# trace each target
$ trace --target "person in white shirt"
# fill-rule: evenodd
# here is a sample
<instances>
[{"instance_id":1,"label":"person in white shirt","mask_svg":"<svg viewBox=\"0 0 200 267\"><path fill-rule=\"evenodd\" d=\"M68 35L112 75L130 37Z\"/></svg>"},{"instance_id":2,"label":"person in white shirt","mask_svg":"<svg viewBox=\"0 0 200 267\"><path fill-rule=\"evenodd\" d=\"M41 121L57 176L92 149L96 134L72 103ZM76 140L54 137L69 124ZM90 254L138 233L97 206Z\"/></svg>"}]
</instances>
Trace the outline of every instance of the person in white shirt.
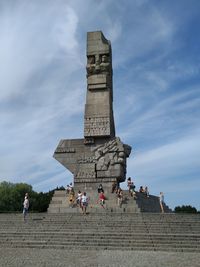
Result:
<instances>
[{"instance_id":1,"label":"person in white shirt","mask_svg":"<svg viewBox=\"0 0 200 267\"><path fill-rule=\"evenodd\" d=\"M161 212L164 213L164 206L163 208L164 200L164 196L163 192L160 192L159 199L160 204Z\"/></svg>"},{"instance_id":2,"label":"person in white shirt","mask_svg":"<svg viewBox=\"0 0 200 267\"><path fill-rule=\"evenodd\" d=\"M80 208L81 206L82 194L80 190L79 190L77 195L77 199L76 202L77 200L77 204Z\"/></svg>"},{"instance_id":3,"label":"person in white shirt","mask_svg":"<svg viewBox=\"0 0 200 267\"><path fill-rule=\"evenodd\" d=\"M27 217L29 206L29 204L28 193L26 193L25 196L23 204L23 216L25 222Z\"/></svg>"},{"instance_id":4,"label":"person in white shirt","mask_svg":"<svg viewBox=\"0 0 200 267\"><path fill-rule=\"evenodd\" d=\"M72 183L70 183L69 186L69 191L72 191L73 187Z\"/></svg>"},{"instance_id":5,"label":"person in white shirt","mask_svg":"<svg viewBox=\"0 0 200 267\"><path fill-rule=\"evenodd\" d=\"M88 203L88 198L86 194L86 193L85 191L81 197L81 205L83 213L84 214L86 214L86 211Z\"/></svg>"}]
</instances>

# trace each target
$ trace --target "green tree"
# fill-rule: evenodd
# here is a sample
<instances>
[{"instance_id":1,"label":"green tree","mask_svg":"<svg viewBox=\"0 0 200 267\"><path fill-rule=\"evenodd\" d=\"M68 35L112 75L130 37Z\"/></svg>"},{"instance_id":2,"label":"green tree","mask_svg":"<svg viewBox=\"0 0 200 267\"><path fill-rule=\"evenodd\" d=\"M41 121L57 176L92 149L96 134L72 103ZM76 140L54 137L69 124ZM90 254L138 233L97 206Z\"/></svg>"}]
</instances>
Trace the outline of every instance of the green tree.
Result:
<instances>
[{"instance_id":1,"label":"green tree","mask_svg":"<svg viewBox=\"0 0 200 267\"><path fill-rule=\"evenodd\" d=\"M12 184L8 182L2 182L0 185L0 210L3 211L9 210L11 201Z\"/></svg>"},{"instance_id":2,"label":"green tree","mask_svg":"<svg viewBox=\"0 0 200 267\"><path fill-rule=\"evenodd\" d=\"M0 212L22 211L23 208L23 204L25 193L29 193L29 201L30 205L29 210L35 212L46 212L54 192L54 190L50 191L47 193L41 193L43 192L38 193L34 191L33 192L32 186L24 183L19 183L15 184L8 182L3 181L5 182L0 183Z\"/></svg>"},{"instance_id":3,"label":"green tree","mask_svg":"<svg viewBox=\"0 0 200 267\"><path fill-rule=\"evenodd\" d=\"M30 185L23 183L14 184L9 182L3 181L5 182L0 183L0 211L21 211L22 209L24 198L25 193L29 193L29 195L33 192L32 187Z\"/></svg>"},{"instance_id":4,"label":"green tree","mask_svg":"<svg viewBox=\"0 0 200 267\"><path fill-rule=\"evenodd\" d=\"M197 209L196 208L191 206L192 205L181 205L183 206L179 206L175 207L174 211L176 212L174 213L197 213Z\"/></svg>"},{"instance_id":5,"label":"green tree","mask_svg":"<svg viewBox=\"0 0 200 267\"><path fill-rule=\"evenodd\" d=\"M39 212L46 212L53 195L54 191L55 190L52 190L47 193L39 192L41 193L37 194L35 201L34 201L32 209L36 211L37 210Z\"/></svg>"},{"instance_id":6,"label":"green tree","mask_svg":"<svg viewBox=\"0 0 200 267\"><path fill-rule=\"evenodd\" d=\"M13 207L15 211L21 211L23 207L23 204L25 193L28 193L30 197L33 193L32 186L24 183L16 183L18 184L14 184L13 188L12 197L13 201L12 206Z\"/></svg>"}]
</instances>

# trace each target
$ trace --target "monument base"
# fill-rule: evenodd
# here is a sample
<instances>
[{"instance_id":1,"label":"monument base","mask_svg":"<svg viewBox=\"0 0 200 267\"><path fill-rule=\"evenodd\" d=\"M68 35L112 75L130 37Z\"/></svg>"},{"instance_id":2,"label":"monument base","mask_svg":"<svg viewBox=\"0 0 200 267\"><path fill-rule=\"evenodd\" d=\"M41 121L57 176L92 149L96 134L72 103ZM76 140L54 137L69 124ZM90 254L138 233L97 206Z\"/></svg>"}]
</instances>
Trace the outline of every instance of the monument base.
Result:
<instances>
[{"instance_id":1,"label":"monument base","mask_svg":"<svg viewBox=\"0 0 200 267\"><path fill-rule=\"evenodd\" d=\"M116 193L111 193L109 190L105 192L106 199L104 208L99 204L98 199L98 194L97 189L91 191L88 187L86 191L89 199L89 203L87 209L87 213L102 213L100 212L108 213L112 212L121 213L131 213L148 212L161 213L161 207L160 209L159 199L157 196L151 195L147 198L142 193L136 192L136 199L130 195L127 190L123 190L123 200L120 206L119 206ZM48 213L80 213L82 212L80 208L75 201L73 205L69 202L69 195L63 190L57 190L55 192L48 209ZM166 204L163 204L164 212L167 213L172 212ZM77 192L76 193L77 196Z\"/></svg>"},{"instance_id":2,"label":"monument base","mask_svg":"<svg viewBox=\"0 0 200 267\"><path fill-rule=\"evenodd\" d=\"M75 139L61 140L58 145L54 154L54 158L55 158L70 171L71 171L74 176L74 185L77 190L84 191L84 188L87 188L95 190L101 182L105 188L111 188L113 182L117 183L124 182L126 178L126 158L130 155L131 147L127 145L122 143L119 137L114 137L112 138L101 138L95 139L93 143L85 144L85 139Z\"/></svg>"}]
</instances>

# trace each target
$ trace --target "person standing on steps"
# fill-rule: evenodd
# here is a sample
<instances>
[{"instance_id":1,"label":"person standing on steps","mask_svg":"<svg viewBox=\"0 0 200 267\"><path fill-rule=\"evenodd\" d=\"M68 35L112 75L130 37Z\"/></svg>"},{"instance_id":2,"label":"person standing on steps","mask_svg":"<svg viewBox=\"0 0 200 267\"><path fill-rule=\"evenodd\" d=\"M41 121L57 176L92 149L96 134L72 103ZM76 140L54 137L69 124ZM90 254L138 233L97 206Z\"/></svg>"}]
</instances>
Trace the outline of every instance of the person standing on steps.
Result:
<instances>
[{"instance_id":1,"label":"person standing on steps","mask_svg":"<svg viewBox=\"0 0 200 267\"><path fill-rule=\"evenodd\" d=\"M104 190L102 184L99 184L98 188L97 189L98 193L99 193L103 192L104 194Z\"/></svg>"},{"instance_id":2,"label":"person standing on steps","mask_svg":"<svg viewBox=\"0 0 200 267\"><path fill-rule=\"evenodd\" d=\"M87 215L86 214L86 212L88 204L88 198L86 194L86 192L84 192L81 198L81 205L83 214Z\"/></svg>"},{"instance_id":3,"label":"person standing on steps","mask_svg":"<svg viewBox=\"0 0 200 267\"><path fill-rule=\"evenodd\" d=\"M132 198L133 196L135 200L137 198L136 195L134 182L131 182L129 189L130 187L129 191L130 189L130 194Z\"/></svg>"},{"instance_id":4,"label":"person standing on steps","mask_svg":"<svg viewBox=\"0 0 200 267\"><path fill-rule=\"evenodd\" d=\"M69 185L67 185L66 190L66 194L68 195L70 190L69 187L70 189Z\"/></svg>"},{"instance_id":5,"label":"person standing on steps","mask_svg":"<svg viewBox=\"0 0 200 267\"><path fill-rule=\"evenodd\" d=\"M130 195L131 193L131 186L132 180L131 182L131 177L128 177L127 181L127 185Z\"/></svg>"},{"instance_id":6,"label":"person standing on steps","mask_svg":"<svg viewBox=\"0 0 200 267\"><path fill-rule=\"evenodd\" d=\"M82 194L80 190L79 189L77 196L76 202L77 206L79 206L81 209L81 202Z\"/></svg>"},{"instance_id":7,"label":"person standing on steps","mask_svg":"<svg viewBox=\"0 0 200 267\"><path fill-rule=\"evenodd\" d=\"M69 193L69 207L73 208L74 206L75 197L75 193L73 188L72 187Z\"/></svg>"},{"instance_id":8,"label":"person standing on steps","mask_svg":"<svg viewBox=\"0 0 200 267\"><path fill-rule=\"evenodd\" d=\"M149 196L149 191L147 186L146 185L144 191L146 192L144 192L146 197L148 198Z\"/></svg>"},{"instance_id":9,"label":"person standing on steps","mask_svg":"<svg viewBox=\"0 0 200 267\"><path fill-rule=\"evenodd\" d=\"M113 181L115 182L112 183L111 192L112 193L116 192L117 188L118 190L118 186L117 182Z\"/></svg>"},{"instance_id":10,"label":"person standing on steps","mask_svg":"<svg viewBox=\"0 0 200 267\"><path fill-rule=\"evenodd\" d=\"M23 204L23 217L25 223L27 219L28 210L29 208L29 204L28 193L26 193L25 196Z\"/></svg>"},{"instance_id":11,"label":"person standing on steps","mask_svg":"<svg viewBox=\"0 0 200 267\"><path fill-rule=\"evenodd\" d=\"M101 207L105 209L104 205L105 203L105 199L106 199L104 194L102 191L99 195L99 203L101 206Z\"/></svg>"},{"instance_id":12,"label":"person standing on steps","mask_svg":"<svg viewBox=\"0 0 200 267\"><path fill-rule=\"evenodd\" d=\"M69 192L73 190L73 186L71 182L69 185Z\"/></svg>"},{"instance_id":13,"label":"person standing on steps","mask_svg":"<svg viewBox=\"0 0 200 267\"><path fill-rule=\"evenodd\" d=\"M164 200L164 196L163 192L160 192L159 199L160 206L162 214L163 212L164 214L164 206L163 208Z\"/></svg>"},{"instance_id":14,"label":"person standing on steps","mask_svg":"<svg viewBox=\"0 0 200 267\"><path fill-rule=\"evenodd\" d=\"M117 195L117 203L120 208L122 206L123 196L123 192L121 188L118 188Z\"/></svg>"},{"instance_id":15,"label":"person standing on steps","mask_svg":"<svg viewBox=\"0 0 200 267\"><path fill-rule=\"evenodd\" d=\"M140 186L139 192L141 193L145 193L145 188L144 190L143 186Z\"/></svg>"}]
</instances>

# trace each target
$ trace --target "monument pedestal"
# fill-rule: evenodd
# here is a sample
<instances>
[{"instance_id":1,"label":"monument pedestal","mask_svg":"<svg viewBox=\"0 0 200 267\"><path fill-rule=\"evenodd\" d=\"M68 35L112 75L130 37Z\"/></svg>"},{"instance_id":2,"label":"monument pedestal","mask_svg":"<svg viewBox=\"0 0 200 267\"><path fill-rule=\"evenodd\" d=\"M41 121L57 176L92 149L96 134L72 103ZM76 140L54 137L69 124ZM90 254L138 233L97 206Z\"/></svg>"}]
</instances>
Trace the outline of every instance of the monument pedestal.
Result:
<instances>
[{"instance_id":1,"label":"monument pedestal","mask_svg":"<svg viewBox=\"0 0 200 267\"><path fill-rule=\"evenodd\" d=\"M130 153L131 148L127 145L123 144L117 136L105 142L105 139L95 139L94 144L85 144L84 139L79 139L61 140L54 154L54 156L60 163L66 167L73 173L74 177L74 186L76 190L83 190L90 189L95 190L101 183L105 189L111 190L113 182L118 184L124 181L126 176L126 158Z\"/></svg>"},{"instance_id":2,"label":"monument pedestal","mask_svg":"<svg viewBox=\"0 0 200 267\"><path fill-rule=\"evenodd\" d=\"M127 190L123 190L123 200L121 206L118 206L116 193L112 193L108 190L104 190L106 198L105 205L105 209L102 208L98 201L98 193L96 187L93 191L93 189L86 188L87 195L89 198L89 203L87 209L87 213L102 213L100 212L109 213L113 212L120 213L133 213L146 212L161 213L159 201L159 197L151 195L147 198L142 193L136 192L137 199L132 198ZM68 196L65 191L61 190L56 190L48 209L48 213L81 213L82 211L79 206L78 207L75 202L72 208ZM165 213L169 213L173 211L164 203L164 209Z\"/></svg>"}]
</instances>

